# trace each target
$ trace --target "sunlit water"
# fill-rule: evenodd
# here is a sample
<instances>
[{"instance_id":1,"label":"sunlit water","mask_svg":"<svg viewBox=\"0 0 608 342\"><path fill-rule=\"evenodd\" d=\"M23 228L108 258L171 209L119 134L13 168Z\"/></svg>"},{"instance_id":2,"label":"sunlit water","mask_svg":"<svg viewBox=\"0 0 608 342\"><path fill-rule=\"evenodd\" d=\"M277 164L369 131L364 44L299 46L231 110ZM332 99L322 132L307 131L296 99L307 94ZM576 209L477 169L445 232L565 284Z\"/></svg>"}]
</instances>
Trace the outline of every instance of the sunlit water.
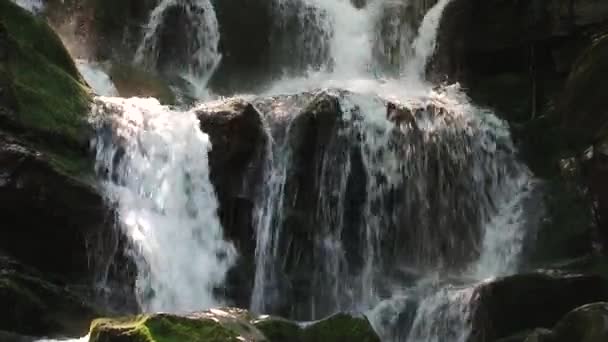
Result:
<instances>
[{"instance_id":1,"label":"sunlit water","mask_svg":"<svg viewBox=\"0 0 608 342\"><path fill-rule=\"evenodd\" d=\"M379 38L377 30L383 7L381 0L371 1L362 9L357 9L347 0L276 0L278 14L295 9L298 17L308 19L301 31L313 48L328 51L328 58L309 56L310 71L301 77L286 77L273 83L260 97L308 92L320 93L319 88L339 98L344 126L339 133L351 148L358 149L368 182L362 208L361 253L365 261L357 274L342 274L349 267L341 237L347 228L340 215L347 204L348 175L356 161L337 153L323 159L319 219L327 224L315 243L316 252L324 258L310 276L324 287L321 295L312 287L310 303L299 311L314 319L339 310L364 310L384 341L467 341L471 327L468 319L475 304L475 284L495 276L516 272L525 232L526 215L523 204L534 188L533 176L517 159L506 124L487 111L473 106L458 85L435 88L425 80L425 70L435 51L440 20L449 0L441 0L429 10L411 36L399 43L401 51L399 75L380 76L373 51ZM186 312L220 305L212 290L223 283L227 270L233 265L237 251L225 239L216 212L218 204L209 177L207 152L212 148L193 111L179 112L162 106L154 99L97 98L94 121L100 129L97 141L97 169L105 176L103 184L110 201L118 206L120 226L131 240L132 252L139 269L137 288L139 302L146 311ZM284 125L281 136L274 136L270 129L264 193L256 209L256 276L251 309L259 313L271 307L279 294L274 287L281 282L274 271L282 257L278 249L285 195L286 172L292 157L283 140L289 133L289 125ZM205 18L188 17L200 29L193 33L190 64L183 72L194 77L208 78L220 60L218 24L210 2L203 0L193 2L189 8L205 8ZM411 217L404 229L415 237L405 254L389 256L405 263L402 267L421 275L411 287L388 281L390 296L377 286L388 256L382 243L388 239L382 228L402 222L399 211ZM163 0L152 13L135 60L144 65L155 65L158 54L158 34L166 9L181 3L176 0ZM412 127L397 127L386 119L387 100L416 111L417 134ZM81 67L88 82L101 95L114 95L104 75ZM397 188L405 188L406 198L395 211L378 212L379 207L388 207L387 194ZM263 113L270 127L276 119L291 121L277 110ZM444 271L457 274L458 285L438 275ZM443 229L440 237L426 234L439 226ZM464 231L450 231L455 222L467 227ZM396 130L401 138L396 148L391 148ZM408 309L407 322L400 321ZM438 243L446 249L439 253ZM387 236L399 242L399 236Z\"/></svg>"}]
</instances>

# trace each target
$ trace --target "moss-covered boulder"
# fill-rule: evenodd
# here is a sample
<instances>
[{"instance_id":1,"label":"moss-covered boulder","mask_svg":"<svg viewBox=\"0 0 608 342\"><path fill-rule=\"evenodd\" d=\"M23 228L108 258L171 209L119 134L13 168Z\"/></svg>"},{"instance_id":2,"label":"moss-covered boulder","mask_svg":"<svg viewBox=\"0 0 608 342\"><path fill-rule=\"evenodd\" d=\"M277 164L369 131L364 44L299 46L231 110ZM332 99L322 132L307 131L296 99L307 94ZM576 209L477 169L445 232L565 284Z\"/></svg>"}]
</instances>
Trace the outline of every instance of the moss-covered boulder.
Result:
<instances>
[{"instance_id":1,"label":"moss-covered boulder","mask_svg":"<svg viewBox=\"0 0 608 342\"><path fill-rule=\"evenodd\" d=\"M379 342L380 340L378 336L373 329L367 318L362 315L358 315L346 313L339 313L322 320L314 322L299 324L278 318L269 318L261 319L255 322L255 326L264 333L270 342L281 342L285 341L296 342L332 342L336 341L343 342L351 341L356 342Z\"/></svg>"},{"instance_id":2,"label":"moss-covered boulder","mask_svg":"<svg viewBox=\"0 0 608 342\"><path fill-rule=\"evenodd\" d=\"M183 316L164 314L142 315L136 317L117 319L102 319L94 321L91 326L90 342L177 342L181 341L198 342L237 342L242 341L261 342L266 340L262 333L249 322L248 312L238 309L219 309Z\"/></svg>"},{"instance_id":3,"label":"moss-covered boulder","mask_svg":"<svg viewBox=\"0 0 608 342\"><path fill-rule=\"evenodd\" d=\"M297 323L280 318L267 316L254 317L245 310L227 308L213 310L182 316L163 314L141 315L134 317L115 319L99 319L92 323L90 333L90 342L233 342L241 341L262 342L380 342L367 319L361 315L341 313L320 321L305 323Z\"/></svg>"},{"instance_id":4,"label":"moss-covered boulder","mask_svg":"<svg viewBox=\"0 0 608 342\"><path fill-rule=\"evenodd\" d=\"M28 137L46 145L57 144L76 146L85 144L88 140L88 132L86 128L86 118L90 101L90 91L80 76L73 61L59 38L43 19L35 17L8 0L0 0L0 45L5 46L5 50L0 59L0 84L5 84L4 92L11 93L0 105L6 109L2 113L3 125L11 125L23 130Z\"/></svg>"},{"instance_id":5,"label":"moss-covered boulder","mask_svg":"<svg viewBox=\"0 0 608 342\"><path fill-rule=\"evenodd\" d=\"M86 304L84 299L76 294L62 283L45 279L41 273L5 257L0 256L0 308L0 331L8 331L22 335L39 336L82 336L86 333L90 323L97 314L94 308ZM2 334L0 334L0 340L5 341Z\"/></svg>"},{"instance_id":6,"label":"moss-covered boulder","mask_svg":"<svg viewBox=\"0 0 608 342\"><path fill-rule=\"evenodd\" d=\"M176 96L168 83L152 72L146 71L136 66L125 64L115 64L110 68L109 75L118 92L121 97L152 97L157 98L162 104L176 104Z\"/></svg>"}]
</instances>

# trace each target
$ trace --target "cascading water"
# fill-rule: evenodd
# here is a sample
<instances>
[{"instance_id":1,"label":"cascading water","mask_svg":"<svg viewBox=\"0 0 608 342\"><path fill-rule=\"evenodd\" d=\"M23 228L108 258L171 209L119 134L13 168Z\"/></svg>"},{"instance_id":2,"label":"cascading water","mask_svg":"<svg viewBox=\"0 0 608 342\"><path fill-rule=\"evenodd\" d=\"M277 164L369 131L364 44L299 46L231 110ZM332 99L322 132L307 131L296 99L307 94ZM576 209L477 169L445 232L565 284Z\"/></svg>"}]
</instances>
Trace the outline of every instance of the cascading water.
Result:
<instances>
[{"instance_id":1,"label":"cascading water","mask_svg":"<svg viewBox=\"0 0 608 342\"><path fill-rule=\"evenodd\" d=\"M363 9L357 9L347 1L319 2L308 0L304 3L318 8L325 39L329 40L332 68L300 79L287 79L275 84L270 93L296 93L321 87L335 87L355 92L349 95L337 94L343 114L343 127L335 134L345 140L327 148L322 157L318 191L319 195L314 227L319 227L310 253L316 257L307 285L310 297L306 303L293 303L290 315L301 318L317 318L339 310L370 308L386 297L400 298L403 285L391 278L396 272L398 279L414 276L423 279L413 283L428 283L426 273L439 269L457 276L461 285L453 286L441 278L432 282L434 290L410 293L405 297L417 299L418 307L411 321L411 330L401 331L399 338L383 329L377 317L370 317L386 340L415 341L465 341L468 336L467 317L474 304L472 287L462 285L515 271L524 233L525 217L524 202L533 188L529 171L518 162L506 125L495 118L492 113L474 107L456 86L438 92L427 85L424 77L426 67L435 50L440 19L450 0L439 0L424 16L408 51L404 53L400 79L377 82L370 67L374 65L370 44L378 14L378 2L373 2ZM285 204L293 200L286 189L289 179L285 175L295 154L282 144L274 153L282 153L280 165L270 172L276 176L266 201L274 202L274 212L266 207L262 214L264 225L258 225L257 258L258 271L252 308L256 311L274 311L273 300L281 296L281 281L291 276L285 265L286 252L280 245L290 221L284 212L292 209ZM366 182L363 201L357 209L364 214L358 223L344 215L353 199L348 179L357 167L362 168ZM415 127L396 129L386 118L386 101L401 102L415 118ZM353 243L343 237L356 235L359 263L349 260ZM339 144L359 148L354 154ZM289 128L282 135L291 135Z\"/></svg>"},{"instance_id":2,"label":"cascading water","mask_svg":"<svg viewBox=\"0 0 608 342\"><path fill-rule=\"evenodd\" d=\"M77 60L76 64L79 71L85 80L91 87L96 94L102 96L118 96L118 92L114 84L110 78L100 66L89 62L85 60Z\"/></svg>"},{"instance_id":3,"label":"cascading water","mask_svg":"<svg viewBox=\"0 0 608 342\"><path fill-rule=\"evenodd\" d=\"M43 11L45 6L44 7L44 2L41 0L13 0L16 4L25 9L33 13L39 13Z\"/></svg>"},{"instance_id":4,"label":"cascading water","mask_svg":"<svg viewBox=\"0 0 608 342\"><path fill-rule=\"evenodd\" d=\"M218 65L221 59L218 47L220 37L218 23L213 6L209 0L162 0L152 12L141 43L136 52L135 61L153 70L165 68L180 72L190 81L195 82L197 87L204 87ZM176 18L171 22L173 26L183 25L178 32L182 37L173 36L179 39L166 42L161 46L161 40L164 32L176 30L176 27L167 28L169 11L177 11ZM166 61L161 61L162 54L170 47L182 49L173 54L169 53Z\"/></svg>"},{"instance_id":5,"label":"cascading water","mask_svg":"<svg viewBox=\"0 0 608 342\"><path fill-rule=\"evenodd\" d=\"M133 245L133 256L137 263L139 273L136 286L139 303L145 311L184 312L206 309L218 304L213 295L214 288L222 284L228 270L235 260L236 252L231 244L223 240L223 231L216 213L218 205L214 189L209 180L209 170L207 153L211 147L208 136L200 131L198 119L193 112L174 112L162 106L154 99L139 99L99 98L94 114L99 131L97 142L97 171L106 175L105 188L110 201L117 203L119 223Z\"/></svg>"},{"instance_id":6,"label":"cascading water","mask_svg":"<svg viewBox=\"0 0 608 342\"><path fill-rule=\"evenodd\" d=\"M530 173L518 160L506 125L489 112L472 106L457 85L433 89L425 80L425 69L435 50L440 18L451 0L415 1L414 9L431 9L414 24L402 20L416 16L389 16L388 30L395 34L387 39L377 32L386 29L388 2L372 0L359 9L348 0L275 0L279 28L296 30L298 66L315 70L302 78L286 78L275 83L263 98L274 103L271 109L262 109L268 128L266 172L261 196L255 205L254 222L256 231L255 278L250 309L262 313L278 313L302 320L316 319L340 310L369 310L368 317L384 341L466 341L470 333L470 315L475 303L475 284L488 278L516 271L526 223L525 201L534 187ZM100 134L97 141L97 168L105 174L104 186L111 201L116 203L121 226L131 241L140 276L137 280L138 299L145 310L181 312L206 308L216 304L212 291L222 283L237 254L231 244L225 241L216 211L218 205L209 177L207 136L200 131L195 112L175 112L150 99L99 98L95 112ZM135 60L154 69L159 67L163 26L170 10L178 7L195 34L186 38L187 72L201 79L209 76L219 61L217 21L209 0L163 0L153 11ZM397 51L399 78L379 80L377 69L388 50ZM305 107L316 100L334 107L334 116L324 116ZM315 196L302 206L301 183L310 186ZM281 106L281 96L294 93L303 98ZM300 155L306 142L316 144L311 158ZM396 118L386 118L388 102L400 108ZM287 18L299 18L295 29ZM300 177L309 177L313 182L302 182Z\"/></svg>"}]
</instances>

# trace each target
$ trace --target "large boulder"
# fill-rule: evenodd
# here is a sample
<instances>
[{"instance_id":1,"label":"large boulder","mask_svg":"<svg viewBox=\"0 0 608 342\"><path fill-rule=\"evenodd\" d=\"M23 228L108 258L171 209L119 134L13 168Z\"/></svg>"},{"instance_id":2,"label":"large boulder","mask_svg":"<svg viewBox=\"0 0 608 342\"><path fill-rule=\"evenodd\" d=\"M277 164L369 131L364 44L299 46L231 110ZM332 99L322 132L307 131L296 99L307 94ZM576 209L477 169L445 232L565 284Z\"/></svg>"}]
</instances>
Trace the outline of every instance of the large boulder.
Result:
<instances>
[{"instance_id":1,"label":"large boulder","mask_svg":"<svg viewBox=\"0 0 608 342\"><path fill-rule=\"evenodd\" d=\"M227 237L234 242L241 256L237 266L229 274L227 294L238 306L248 307L254 278L255 242L254 212L260 197L260 192L269 143L263 117L251 103L238 99L208 104L196 109L202 130L210 136L213 149L209 152L210 178L215 187L219 203L219 216Z\"/></svg>"},{"instance_id":2,"label":"large boulder","mask_svg":"<svg viewBox=\"0 0 608 342\"><path fill-rule=\"evenodd\" d=\"M146 341L151 342L174 341L236 342L240 341L263 342L281 342L285 341L300 342L380 342L378 337L365 317L360 315L341 313L316 322L298 323L275 317L263 316L257 317L244 310L227 308L225 309L212 309L208 311L182 316L167 314L160 314L144 315L115 319L102 319L94 321L91 326L90 342L133 342Z\"/></svg>"},{"instance_id":3,"label":"large boulder","mask_svg":"<svg viewBox=\"0 0 608 342\"><path fill-rule=\"evenodd\" d=\"M281 342L285 341L298 342L344 341L363 342L379 342L380 340L368 320L365 316L348 313L338 313L322 320L303 324L299 324L279 318L273 317L265 317L254 321L254 325L265 334L269 342Z\"/></svg>"},{"instance_id":4,"label":"large boulder","mask_svg":"<svg viewBox=\"0 0 608 342\"><path fill-rule=\"evenodd\" d=\"M571 275L555 275L534 273L517 275L494 280L482 285L477 289L477 306L473 315L474 333L474 338L479 341L490 341L507 337L519 332L540 327L545 328L551 328L568 312L578 307L586 304L604 300L608 297L608 284L605 279L599 276Z\"/></svg>"},{"instance_id":5,"label":"large boulder","mask_svg":"<svg viewBox=\"0 0 608 342\"><path fill-rule=\"evenodd\" d=\"M608 100L602 91L604 80L602 76L608 74L608 34L594 40L588 49L579 58L573 68L557 103L557 113L559 117L559 126L565 146L575 151L583 151L592 145L583 164L584 175L590 198L593 204L593 211L600 238L604 248L608 247L608 184L606 180L606 167L608 166L606 144L608 133Z\"/></svg>"},{"instance_id":6,"label":"large boulder","mask_svg":"<svg viewBox=\"0 0 608 342\"><path fill-rule=\"evenodd\" d=\"M10 1L1 0L0 8L0 213L3 223L0 229L0 251L36 268L45 275L54 275L67 282L85 285L91 289L94 280L109 279L120 273L122 283L132 285L131 269L122 262L117 266L116 260L127 260L119 249L122 238L114 228L113 215L106 206L103 196L93 183L92 164L89 152L89 145L92 132L87 121L91 95L69 54L59 38L43 19L35 17ZM127 295L121 303L122 307L133 307L133 303L127 304Z\"/></svg>"},{"instance_id":7,"label":"large boulder","mask_svg":"<svg viewBox=\"0 0 608 342\"><path fill-rule=\"evenodd\" d=\"M88 330L89 324L97 314L96 309L85 303L86 299L81 294L77 294L63 283L45 279L42 274L9 258L0 256L0 305L4 308L0 314L0 330L31 336L83 336ZM0 333L3 342L5 337Z\"/></svg>"},{"instance_id":8,"label":"large boulder","mask_svg":"<svg viewBox=\"0 0 608 342\"><path fill-rule=\"evenodd\" d=\"M562 118L561 122L565 137L572 146L581 149L601 141L608 135L608 99L602 90L606 75L608 75L608 34L595 39L592 43L577 60L570 74L560 98L557 109Z\"/></svg>"},{"instance_id":9,"label":"large boulder","mask_svg":"<svg viewBox=\"0 0 608 342\"><path fill-rule=\"evenodd\" d=\"M608 303L604 302L599 302L586 305L578 308L570 312L562 318L552 331L538 331L530 335L524 342L568 342L572 341L585 342L602 342L608 340Z\"/></svg>"},{"instance_id":10,"label":"large boulder","mask_svg":"<svg viewBox=\"0 0 608 342\"><path fill-rule=\"evenodd\" d=\"M0 60L0 84L4 84L4 92L12 94L12 99L6 98L0 106L6 109L1 111L4 124L27 130L27 134L45 145L60 144L78 148L87 147L88 141L86 126L86 117L90 100L90 94L73 61L58 37L43 19L37 18L9 1L0 1L0 45L5 47Z\"/></svg>"},{"instance_id":11,"label":"large boulder","mask_svg":"<svg viewBox=\"0 0 608 342\"><path fill-rule=\"evenodd\" d=\"M513 120L526 120L535 113L539 115L559 91L574 62L594 33L601 32L608 19L608 5L592 0L570 0L534 1L500 0L482 1L454 0L446 9L441 22L437 51L432 65L436 75L448 75L452 78L465 82L474 100L494 107L502 114Z\"/></svg>"},{"instance_id":12,"label":"large boulder","mask_svg":"<svg viewBox=\"0 0 608 342\"><path fill-rule=\"evenodd\" d=\"M135 65L114 63L109 69L109 76L118 92L119 96L127 98L132 97L153 97L159 100L162 104L171 105L176 104L177 100L176 95L167 82L153 71L148 71Z\"/></svg>"}]
</instances>

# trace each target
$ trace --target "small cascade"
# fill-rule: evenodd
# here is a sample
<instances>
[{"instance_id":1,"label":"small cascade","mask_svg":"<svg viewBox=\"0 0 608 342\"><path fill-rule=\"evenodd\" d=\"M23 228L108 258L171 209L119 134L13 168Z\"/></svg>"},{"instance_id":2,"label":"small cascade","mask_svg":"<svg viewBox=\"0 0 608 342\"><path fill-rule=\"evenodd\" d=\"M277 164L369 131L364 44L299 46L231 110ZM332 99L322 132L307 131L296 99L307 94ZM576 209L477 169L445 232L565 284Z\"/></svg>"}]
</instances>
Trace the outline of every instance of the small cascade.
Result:
<instances>
[{"instance_id":1,"label":"small cascade","mask_svg":"<svg viewBox=\"0 0 608 342\"><path fill-rule=\"evenodd\" d=\"M279 29L291 31L287 39L298 42L294 56L300 59L300 65L336 75L344 79L358 75L362 75L368 72L372 59L371 53L372 45L373 18L366 9L358 9L348 0L325 1L321 0L275 0L275 5L279 18L284 18L279 23Z\"/></svg>"},{"instance_id":2,"label":"small cascade","mask_svg":"<svg viewBox=\"0 0 608 342\"><path fill-rule=\"evenodd\" d=\"M79 71L85 80L91 87L96 94L100 96L118 96L118 92L114 84L108 74L98 65L85 60L77 60L76 63Z\"/></svg>"},{"instance_id":3,"label":"small cascade","mask_svg":"<svg viewBox=\"0 0 608 342\"><path fill-rule=\"evenodd\" d=\"M448 89L451 95L437 93L422 102L413 102L403 109L414 120L398 127L386 120L386 100L378 97L340 91L334 94L339 101L342 114L330 139L325 142L307 140L304 144L325 146L314 160L304 160L292 150L299 136L317 136L319 131L301 131L299 117L294 118L284 133L286 143L275 149L273 166L269 170L266 203L272 203L259 213L263 226L258 225L257 254L258 275L254 292L254 311L274 310L273 298L281 296L281 283L295 276L291 269L304 269L309 276L306 287L310 295L307 303L294 303L290 312L300 319L316 319L336 311L373 307L405 274L399 270L408 268L418 275L437 268L456 272L465 270L481 254L483 259L497 260L497 256L485 250L497 233L505 235L500 243L507 250L517 251L521 246L521 220L514 219L514 215L522 216L521 193L530 180L527 170L517 162L507 127L497 120L486 120L492 116L469 105L456 95L457 91ZM312 207L298 207L300 199L293 194L299 181L292 175L306 172L296 165L316 163L318 174L310 174L318 197ZM284 237L295 226L315 233L312 245L298 246L297 237ZM513 222L508 232L503 224L498 232L489 231L488 226L494 226L501 214ZM311 254L308 261L290 261L289 256L302 250ZM303 224L290 213L307 210L298 215L311 217L312 223ZM514 266L512 255L505 255L500 267Z\"/></svg>"},{"instance_id":4,"label":"small cascade","mask_svg":"<svg viewBox=\"0 0 608 342\"><path fill-rule=\"evenodd\" d=\"M162 106L154 99L144 99L98 98L94 114L99 133L96 143L97 151L97 171L105 177L104 186L109 202L116 203L120 226L131 241L133 257L138 267L137 289L138 301L145 312L187 312L206 309L218 304L212 291L222 283L228 270L235 261L236 253L234 247L223 239L223 231L216 213L218 204L214 189L209 180L208 152L211 146L207 135L201 132L198 119L193 112L174 112Z\"/></svg>"},{"instance_id":5,"label":"small cascade","mask_svg":"<svg viewBox=\"0 0 608 342\"><path fill-rule=\"evenodd\" d=\"M218 47L220 37L218 23L213 6L209 0L162 0L152 12L141 43L137 50L134 61L153 70L163 70L167 69L181 73L190 78L195 78L198 87L204 87L217 67L221 59Z\"/></svg>"},{"instance_id":6,"label":"small cascade","mask_svg":"<svg viewBox=\"0 0 608 342\"><path fill-rule=\"evenodd\" d=\"M44 10L45 6L43 0L14 0L12 1L21 7L35 14L40 13Z\"/></svg>"},{"instance_id":7,"label":"small cascade","mask_svg":"<svg viewBox=\"0 0 608 342\"><path fill-rule=\"evenodd\" d=\"M415 77L423 80L426 73L426 67L435 52L440 22L444 11L447 6L453 0L439 0L428 12L425 16L421 24L416 38L413 43L414 55L406 67L406 77Z\"/></svg>"}]
</instances>

